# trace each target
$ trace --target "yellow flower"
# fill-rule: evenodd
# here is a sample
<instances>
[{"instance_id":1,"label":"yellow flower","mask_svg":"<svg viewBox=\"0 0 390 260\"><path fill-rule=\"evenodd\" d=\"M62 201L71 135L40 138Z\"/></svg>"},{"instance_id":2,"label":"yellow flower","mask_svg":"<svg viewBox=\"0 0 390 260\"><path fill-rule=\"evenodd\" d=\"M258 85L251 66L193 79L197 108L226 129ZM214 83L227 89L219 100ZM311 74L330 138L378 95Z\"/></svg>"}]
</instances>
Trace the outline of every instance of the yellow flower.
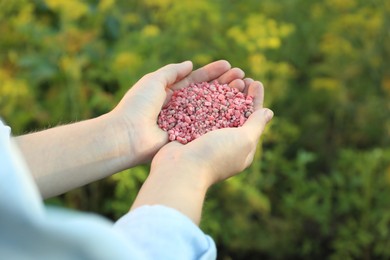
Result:
<instances>
[{"instance_id":1,"label":"yellow flower","mask_svg":"<svg viewBox=\"0 0 390 260\"><path fill-rule=\"evenodd\" d=\"M85 58L81 57L77 57L65 55L66 56L61 57L60 62L59 60L59 65L62 71L69 77L75 80L79 80L81 77L81 72L82 68L85 63Z\"/></svg>"},{"instance_id":2,"label":"yellow flower","mask_svg":"<svg viewBox=\"0 0 390 260\"><path fill-rule=\"evenodd\" d=\"M113 69L118 72L125 71L125 70L134 69L138 67L142 64L142 60L140 56L138 54L130 52L123 52L118 54L114 60L113 65Z\"/></svg>"},{"instance_id":3,"label":"yellow flower","mask_svg":"<svg viewBox=\"0 0 390 260\"><path fill-rule=\"evenodd\" d=\"M265 56L261 54L254 54L249 57L249 62L251 69L252 74L257 77L262 77L266 72L266 67L267 61Z\"/></svg>"},{"instance_id":4,"label":"yellow flower","mask_svg":"<svg viewBox=\"0 0 390 260\"><path fill-rule=\"evenodd\" d=\"M343 11L350 9L356 6L356 1L354 0L326 0L326 4L332 8L336 10Z\"/></svg>"},{"instance_id":5,"label":"yellow flower","mask_svg":"<svg viewBox=\"0 0 390 260\"><path fill-rule=\"evenodd\" d=\"M281 46L281 42L280 38L274 37L272 37L268 39L268 47L272 49L276 49L280 47Z\"/></svg>"},{"instance_id":6,"label":"yellow flower","mask_svg":"<svg viewBox=\"0 0 390 260\"><path fill-rule=\"evenodd\" d=\"M155 25L148 25L144 27L142 31L142 35L148 38L151 38L159 35L160 31L160 29Z\"/></svg>"},{"instance_id":7,"label":"yellow flower","mask_svg":"<svg viewBox=\"0 0 390 260\"><path fill-rule=\"evenodd\" d=\"M89 10L88 5L82 2L83 1L73 0L47 0L45 1L48 7L54 10L59 12L63 15L66 20L76 20L81 17L85 15L88 11Z\"/></svg>"},{"instance_id":8,"label":"yellow flower","mask_svg":"<svg viewBox=\"0 0 390 260\"><path fill-rule=\"evenodd\" d=\"M98 9L103 12L109 9L115 4L115 0L101 0L98 5Z\"/></svg>"},{"instance_id":9,"label":"yellow flower","mask_svg":"<svg viewBox=\"0 0 390 260\"><path fill-rule=\"evenodd\" d=\"M197 64L202 65L206 64L212 61L212 57L211 59L210 55L204 54L198 54L194 56L192 60Z\"/></svg>"},{"instance_id":10,"label":"yellow flower","mask_svg":"<svg viewBox=\"0 0 390 260\"><path fill-rule=\"evenodd\" d=\"M34 6L30 3L26 3L26 4L22 6L22 8L18 14L14 19L15 24L18 26L29 25L27 24L31 23L34 18L33 17Z\"/></svg>"},{"instance_id":11,"label":"yellow flower","mask_svg":"<svg viewBox=\"0 0 390 260\"><path fill-rule=\"evenodd\" d=\"M28 85L26 81L25 80L17 79L12 78L10 74L6 70L0 69L0 97L5 100L9 98L17 98L28 95Z\"/></svg>"},{"instance_id":12,"label":"yellow flower","mask_svg":"<svg viewBox=\"0 0 390 260\"><path fill-rule=\"evenodd\" d=\"M388 77L384 77L382 80L382 89L387 92L388 95L390 95L390 76L386 76Z\"/></svg>"},{"instance_id":13,"label":"yellow flower","mask_svg":"<svg viewBox=\"0 0 390 260\"><path fill-rule=\"evenodd\" d=\"M311 81L311 85L313 89L318 89L333 90L338 89L340 86L340 82L336 79L324 77L320 78L316 78Z\"/></svg>"},{"instance_id":14,"label":"yellow flower","mask_svg":"<svg viewBox=\"0 0 390 260\"><path fill-rule=\"evenodd\" d=\"M247 50L251 52L268 49L276 49L280 48L282 43L282 39L288 35L294 30L294 26L287 24L278 24L274 19L269 19L262 15L252 15L246 19L243 27L239 26L234 26L227 31L227 36L231 38L238 44L246 47Z\"/></svg>"}]
</instances>

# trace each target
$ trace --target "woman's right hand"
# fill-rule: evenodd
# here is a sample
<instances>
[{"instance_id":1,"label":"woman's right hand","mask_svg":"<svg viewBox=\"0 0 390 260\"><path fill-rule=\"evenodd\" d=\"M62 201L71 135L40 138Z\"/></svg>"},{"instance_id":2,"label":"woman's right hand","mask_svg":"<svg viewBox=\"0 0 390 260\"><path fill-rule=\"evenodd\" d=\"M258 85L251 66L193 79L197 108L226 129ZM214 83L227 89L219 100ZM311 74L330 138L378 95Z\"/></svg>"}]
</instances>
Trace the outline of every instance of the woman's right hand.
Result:
<instances>
[{"instance_id":1,"label":"woman's right hand","mask_svg":"<svg viewBox=\"0 0 390 260\"><path fill-rule=\"evenodd\" d=\"M199 181L207 188L217 182L228 178L242 171L252 163L256 149L257 144L266 124L273 118L273 112L267 108L263 108L264 92L263 86L260 82L247 79L245 81L245 92L254 97L254 111L242 127L234 128L226 128L212 131L185 145L175 142L171 142L164 146L155 156L152 162L152 166L151 173L163 169L172 173L177 170L178 174L185 175L185 169L196 169L196 176L187 176L193 181Z\"/></svg>"}]
</instances>

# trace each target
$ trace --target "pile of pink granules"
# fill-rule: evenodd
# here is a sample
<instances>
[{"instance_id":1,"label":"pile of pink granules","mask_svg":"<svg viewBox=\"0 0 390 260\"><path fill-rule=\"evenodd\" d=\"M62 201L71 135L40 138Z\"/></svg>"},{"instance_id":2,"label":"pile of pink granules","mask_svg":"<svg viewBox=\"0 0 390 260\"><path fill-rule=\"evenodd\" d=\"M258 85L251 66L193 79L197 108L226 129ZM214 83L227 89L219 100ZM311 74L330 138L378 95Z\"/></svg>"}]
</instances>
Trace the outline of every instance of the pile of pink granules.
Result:
<instances>
[{"instance_id":1,"label":"pile of pink granules","mask_svg":"<svg viewBox=\"0 0 390 260\"><path fill-rule=\"evenodd\" d=\"M205 82L197 84L192 84L185 88L174 91L172 98L159 114L158 121L159 127L168 133L170 142L176 140L181 143L185 144L193 140L210 131L222 128L242 126L253 111L253 97L245 95L236 89L230 87L226 84L220 84L217 82L210 83Z\"/></svg>"}]
</instances>

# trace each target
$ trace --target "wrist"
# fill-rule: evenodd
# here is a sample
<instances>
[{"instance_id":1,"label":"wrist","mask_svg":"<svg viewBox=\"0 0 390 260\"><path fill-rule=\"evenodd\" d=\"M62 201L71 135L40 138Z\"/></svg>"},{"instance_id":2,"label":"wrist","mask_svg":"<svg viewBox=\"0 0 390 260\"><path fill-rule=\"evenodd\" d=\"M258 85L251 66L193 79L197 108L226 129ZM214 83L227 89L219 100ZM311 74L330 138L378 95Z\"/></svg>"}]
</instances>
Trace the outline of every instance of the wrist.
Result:
<instances>
[{"instance_id":1,"label":"wrist","mask_svg":"<svg viewBox=\"0 0 390 260\"><path fill-rule=\"evenodd\" d=\"M116 148L114 152L115 156L120 159L121 169L123 170L132 167L136 165L139 157L136 150L132 144L132 140L135 133L131 130L135 128L127 127L130 122L126 122L126 119L114 112L110 112L100 117L104 122L104 124L110 126L110 131L111 131L109 135L111 140L114 144Z\"/></svg>"},{"instance_id":2,"label":"wrist","mask_svg":"<svg viewBox=\"0 0 390 260\"><path fill-rule=\"evenodd\" d=\"M173 183L178 186L184 187L186 189L195 191L201 193L206 193L209 188L210 188L211 184L207 177L207 172L203 170L199 167L187 165L186 166L172 163L170 166L152 166L150 173L151 178L167 180Z\"/></svg>"},{"instance_id":3,"label":"wrist","mask_svg":"<svg viewBox=\"0 0 390 260\"><path fill-rule=\"evenodd\" d=\"M178 167L169 167L162 165L156 165L152 169L147 179L143 185L135 201L132 206L133 209L146 205L163 205L177 210L190 218L194 223L199 224L200 220L203 203L208 189L208 185L196 176L197 172L180 166Z\"/></svg>"},{"instance_id":4,"label":"wrist","mask_svg":"<svg viewBox=\"0 0 390 260\"><path fill-rule=\"evenodd\" d=\"M115 132L113 137L118 144L118 149L124 153L124 167L127 168L133 167L141 164L150 162L154 155L158 152L161 147L167 143L168 137L166 133L158 127L156 122L142 119L135 115L131 117L123 115L120 111L114 110L108 114L107 114Z\"/></svg>"},{"instance_id":5,"label":"wrist","mask_svg":"<svg viewBox=\"0 0 390 260\"><path fill-rule=\"evenodd\" d=\"M209 187L213 184L211 168L208 165L200 163L193 154L186 154L184 147L177 147L173 152L171 148L174 146L183 146L175 142L172 142L163 147L152 160L150 176L154 175L163 176L163 178L170 178L182 183L182 184L191 188L207 191Z\"/></svg>"}]
</instances>

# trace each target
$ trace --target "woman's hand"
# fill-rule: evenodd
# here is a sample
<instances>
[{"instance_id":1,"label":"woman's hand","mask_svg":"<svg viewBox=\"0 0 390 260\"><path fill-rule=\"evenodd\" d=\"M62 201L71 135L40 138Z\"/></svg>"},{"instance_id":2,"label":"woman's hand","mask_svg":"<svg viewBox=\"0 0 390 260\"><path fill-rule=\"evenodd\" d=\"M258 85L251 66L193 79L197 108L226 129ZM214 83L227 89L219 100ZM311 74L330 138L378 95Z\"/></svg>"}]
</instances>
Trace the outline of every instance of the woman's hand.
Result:
<instances>
[{"instance_id":1,"label":"woman's hand","mask_svg":"<svg viewBox=\"0 0 390 260\"><path fill-rule=\"evenodd\" d=\"M185 145L176 142L172 142L164 146L156 155L152 163L152 171L159 168L167 168L170 164L172 167L172 171L180 165L186 165L186 168L197 168L199 173L204 173L203 175L199 174L197 176L207 187L219 181L226 179L248 167L252 162L256 149L257 144L266 124L272 119L273 112L267 108L263 108L264 90L261 83L250 79L246 79L244 91L254 97L254 112L248 119L242 127L234 128L226 128L212 131Z\"/></svg>"},{"instance_id":2,"label":"woman's hand","mask_svg":"<svg viewBox=\"0 0 390 260\"><path fill-rule=\"evenodd\" d=\"M244 72L240 69L236 68L232 68L228 62L223 60L211 63L197 70L192 71L192 63L188 61L178 64L170 64L154 72L147 74L142 78L129 90L115 109L110 114L118 127L118 133L127 133L123 135L118 134L118 138L123 138L122 141L128 144L129 152L129 159L126 166L129 167L150 161L160 148L168 142L168 138L167 133L159 128L157 124L157 118L163 106L172 96L173 90L187 87L189 84L217 80L221 83L225 83L244 91L245 84L243 80Z\"/></svg>"},{"instance_id":3,"label":"woman's hand","mask_svg":"<svg viewBox=\"0 0 390 260\"><path fill-rule=\"evenodd\" d=\"M263 107L264 91L262 84L249 79L244 79L240 90L254 97L254 111L242 127L221 129L210 132L187 144L183 145L177 142L171 142L160 149L153 159L150 174L141 189L131 209L146 205L164 205L175 209L186 215L197 224L200 222L202 207L207 190L212 184L230 177L240 172L251 164L255 153L257 144L266 124L270 121L273 115L272 111Z\"/></svg>"}]
</instances>

